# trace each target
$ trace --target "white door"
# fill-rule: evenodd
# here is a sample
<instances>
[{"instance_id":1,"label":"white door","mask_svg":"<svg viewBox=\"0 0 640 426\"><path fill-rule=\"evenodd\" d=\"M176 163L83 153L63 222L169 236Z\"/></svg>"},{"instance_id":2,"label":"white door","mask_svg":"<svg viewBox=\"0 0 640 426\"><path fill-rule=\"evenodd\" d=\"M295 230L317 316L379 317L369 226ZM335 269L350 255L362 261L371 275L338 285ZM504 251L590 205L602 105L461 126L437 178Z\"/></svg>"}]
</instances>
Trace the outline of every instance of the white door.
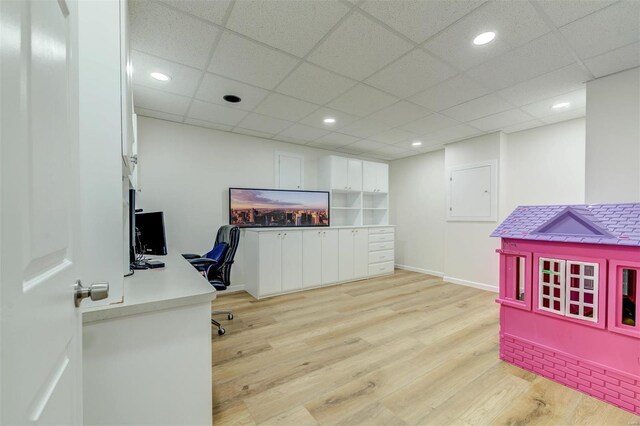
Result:
<instances>
[{"instance_id":1,"label":"white door","mask_svg":"<svg viewBox=\"0 0 640 426\"><path fill-rule=\"evenodd\" d=\"M258 279L260 280L259 289L260 296L280 293L282 290L281 286L282 276L282 232L260 232L258 238L258 257L259 261L258 270L260 273Z\"/></svg>"},{"instance_id":2,"label":"white door","mask_svg":"<svg viewBox=\"0 0 640 426\"><path fill-rule=\"evenodd\" d=\"M302 253L303 257L303 287L307 288L322 285L322 231L310 230L302 231L303 237L303 249Z\"/></svg>"},{"instance_id":3,"label":"white door","mask_svg":"<svg viewBox=\"0 0 640 426\"><path fill-rule=\"evenodd\" d=\"M303 274L303 248L302 231L284 231L282 234L282 253L281 257L282 263L282 291L290 291L302 288Z\"/></svg>"},{"instance_id":4,"label":"white door","mask_svg":"<svg viewBox=\"0 0 640 426\"><path fill-rule=\"evenodd\" d=\"M355 229L340 229L339 231L339 280L344 281L352 279L354 276L354 245Z\"/></svg>"},{"instance_id":5,"label":"white door","mask_svg":"<svg viewBox=\"0 0 640 426\"><path fill-rule=\"evenodd\" d=\"M343 157L333 156L331 158L331 189L344 190L348 190L348 159Z\"/></svg>"},{"instance_id":6,"label":"white door","mask_svg":"<svg viewBox=\"0 0 640 426\"><path fill-rule=\"evenodd\" d=\"M348 189L355 191L362 191L362 161L360 160L348 159Z\"/></svg>"},{"instance_id":7,"label":"white door","mask_svg":"<svg viewBox=\"0 0 640 426\"><path fill-rule=\"evenodd\" d=\"M322 253L321 257L322 261L322 284L327 284L339 281L338 269L339 257L338 251L339 252L338 230L327 230L322 232Z\"/></svg>"},{"instance_id":8,"label":"white door","mask_svg":"<svg viewBox=\"0 0 640 426\"><path fill-rule=\"evenodd\" d=\"M362 278L368 276L368 256L369 252L368 241L368 229L364 228L355 229L354 244L354 278Z\"/></svg>"},{"instance_id":9,"label":"white door","mask_svg":"<svg viewBox=\"0 0 640 426\"><path fill-rule=\"evenodd\" d=\"M386 193L388 192L388 180L389 168L388 164L380 163L376 163L376 184L377 192Z\"/></svg>"},{"instance_id":10,"label":"white door","mask_svg":"<svg viewBox=\"0 0 640 426\"><path fill-rule=\"evenodd\" d=\"M276 182L277 188L284 189L299 189L303 188L304 157L301 155L282 153L276 153Z\"/></svg>"},{"instance_id":11,"label":"white door","mask_svg":"<svg viewBox=\"0 0 640 426\"><path fill-rule=\"evenodd\" d=\"M2 353L0 364L2 407L0 418L1 424L82 424L82 398L81 313L74 305L74 285L77 278L78 198L78 161L77 6L72 0L53 1L0 1L0 61L2 65L1 85L0 162L0 330Z\"/></svg>"},{"instance_id":12,"label":"white door","mask_svg":"<svg viewBox=\"0 0 640 426\"><path fill-rule=\"evenodd\" d=\"M362 171L363 177L363 192L374 192L377 187L376 180L378 171L376 167L376 163L365 161L363 161L363 167Z\"/></svg>"}]
</instances>

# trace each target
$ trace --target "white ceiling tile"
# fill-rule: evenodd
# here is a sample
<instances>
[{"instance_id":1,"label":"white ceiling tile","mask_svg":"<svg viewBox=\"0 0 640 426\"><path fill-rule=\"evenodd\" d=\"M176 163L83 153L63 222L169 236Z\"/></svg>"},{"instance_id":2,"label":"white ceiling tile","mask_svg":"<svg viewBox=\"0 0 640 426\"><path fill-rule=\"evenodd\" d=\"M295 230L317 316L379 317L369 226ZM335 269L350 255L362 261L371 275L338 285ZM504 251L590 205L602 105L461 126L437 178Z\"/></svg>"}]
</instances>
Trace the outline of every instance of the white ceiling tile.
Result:
<instances>
[{"instance_id":1,"label":"white ceiling tile","mask_svg":"<svg viewBox=\"0 0 640 426\"><path fill-rule=\"evenodd\" d=\"M441 113L449 117L457 120L463 122L469 121L489 115L508 110L512 108L510 104L494 94L489 94L453 107L443 111Z\"/></svg>"},{"instance_id":2,"label":"white ceiling tile","mask_svg":"<svg viewBox=\"0 0 640 426\"><path fill-rule=\"evenodd\" d=\"M585 65L593 73L595 77L602 77L613 73L640 66L640 43L632 43L632 44L607 52L589 59L584 60Z\"/></svg>"},{"instance_id":3,"label":"white ceiling tile","mask_svg":"<svg viewBox=\"0 0 640 426\"><path fill-rule=\"evenodd\" d=\"M470 100L487 94L488 90L481 86L481 85L462 74L454 77L409 98L409 100L430 109L434 111L440 111Z\"/></svg>"},{"instance_id":4,"label":"white ceiling tile","mask_svg":"<svg viewBox=\"0 0 640 426\"><path fill-rule=\"evenodd\" d=\"M418 155L424 153L422 152L417 152L412 150L408 150L395 154L389 155L390 160L396 160L409 157L412 156Z\"/></svg>"},{"instance_id":5,"label":"white ceiling tile","mask_svg":"<svg viewBox=\"0 0 640 426\"><path fill-rule=\"evenodd\" d=\"M134 50L131 53L133 73L132 79L134 84L140 85L161 90L172 93L192 97L202 74L202 71L174 63L169 61ZM160 72L171 77L171 81L161 81L154 79L149 75L153 72Z\"/></svg>"},{"instance_id":6,"label":"white ceiling tile","mask_svg":"<svg viewBox=\"0 0 640 426\"><path fill-rule=\"evenodd\" d=\"M186 120L185 118L185 124L193 125L195 126L209 128L217 130L226 131L231 131L233 127L209 122L201 120L187 118Z\"/></svg>"},{"instance_id":7,"label":"white ceiling tile","mask_svg":"<svg viewBox=\"0 0 640 426\"><path fill-rule=\"evenodd\" d=\"M366 149L348 149L348 147L339 147L341 148L336 148L335 151L345 154L352 155L360 155L365 152L366 152Z\"/></svg>"},{"instance_id":8,"label":"white ceiling tile","mask_svg":"<svg viewBox=\"0 0 640 426\"><path fill-rule=\"evenodd\" d=\"M503 132L508 134L525 130L530 129L544 125L543 121L537 120L532 120L506 127L502 129Z\"/></svg>"},{"instance_id":9,"label":"white ceiling tile","mask_svg":"<svg viewBox=\"0 0 640 426\"><path fill-rule=\"evenodd\" d=\"M238 125L238 127L245 129L261 132L268 134L276 134L281 132L294 123L287 121L254 113L249 113Z\"/></svg>"},{"instance_id":10,"label":"white ceiling tile","mask_svg":"<svg viewBox=\"0 0 640 426\"><path fill-rule=\"evenodd\" d=\"M360 120L356 121L345 127L341 129L341 133L343 133L360 138L366 138L374 134L383 132L391 127L383 123L374 119L365 118Z\"/></svg>"},{"instance_id":11,"label":"white ceiling tile","mask_svg":"<svg viewBox=\"0 0 640 426\"><path fill-rule=\"evenodd\" d=\"M219 33L218 29L209 24L154 2L144 1L131 1L129 5L130 29L130 40L131 48L156 55L173 61L200 69L204 68L215 39Z\"/></svg>"},{"instance_id":12,"label":"white ceiling tile","mask_svg":"<svg viewBox=\"0 0 640 426\"><path fill-rule=\"evenodd\" d=\"M380 25L369 19L359 12L354 12L341 23L339 27L320 43L313 52L309 55L308 60L326 68L355 79L362 80L411 49L413 45Z\"/></svg>"},{"instance_id":13,"label":"white ceiling tile","mask_svg":"<svg viewBox=\"0 0 640 426\"><path fill-rule=\"evenodd\" d=\"M308 145L310 142L301 139L290 137L280 135L276 135L271 139L283 142L291 143L299 145Z\"/></svg>"},{"instance_id":14,"label":"white ceiling tile","mask_svg":"<svg viewBox=\"0 0 640 426\"><path fill-rule=\"evenodd\" d=\"M586 107L582 107L556 114L547 116L540 119L542 121L546 124L551 124L563 121L584 117L586 114Z\"/></svg>"},{"instance_id":15,"label":"white ceiling tile","mask_svg":"<svg viewBox=\"0 0 640 426\"><path fill-rule=\"evenodd\" d=\"M231 0L217 0L213 1L209 0L190 0L186 1L182 0L163 0L162 2L170 6L178 9L219 25L223 24L226 13Z\"/></svg>"},{"instance_id":16,"label":"white ceiling tile","mask_svg":"<svg viewBox=\"0 0 640 426\"><path fill-rule=\"evenodd\" d=\"M300 123L329 131L333 131L338 130L346 126L360 118L355 116L339 111L324 107L315 111L298 122ZM337 121L332 124L325 124L323 120L326 118L333 118Z\"/></svg>"},{"instance_id":17,"label":"white ceiling tile","mask_svg":"<svg viewBox=\"0 0 640 426\"><path fill-rule=\"evenodd\" d=\"M133 86L134 96L134 105L137 107L171 114L184 116L185 115L191 99L188 97L181 96L153 89L138 85Z\"/></svg>"},{"instance_id":18,"label":"white ceiling tile","mask_svg":"<svg viewBox=\"0 0 640 426\"><path fill-rule=\"evenodd\" d=\"M376 154L393 155L398 155L404 153L405 153L409 150L400 146L394 145L385 145L384 147L373 150L372 153Z\"/></svg>"},{"instance_id":19,"label":"white ceiling tile","mask_svg":"<svg viewBox=\"0 0 640 426\"><path fill-rule=\"evenodd\" d=\"M609 5L613 4L617 0L537 0L539 4L557 27L560 27L566 24L581 18Z\"/></svg>"},{"instance_id":20,"label":"white ceiling tile","mask_svg":"<svg viewBox=\"0 0 640 426\"><path fill-rule=\"evenodd\" d=\"M486 3L426 42L424 46L429 50L460 69L466 70L501 54L513 48L524 44L550 31L547 26L530 3L525 1L514 1L510 2L496 1ZM480 46L475 46L472 42L476 35L492 30L497 35L493 42Z\"/></svg>"},{"instance_id":21,"label":"white ceiling tile","mask_svg":"<svg viewBox=\"0 0 640 426\"><path fill-rule=\"evenodd\" d=\"M640 1L634 0L625 0L617 3L571 23L561 28L561 32L569 42L578 55L583 59L592 57L628 44L640 41Z\"/></svg>"},{"instance_id":22,"label":"white ceiling tile","mask_svg":"<svg viewBox=\"0 0 640 426\"><path fill-rule=\"evenodd\" d=\"M264 132L258 131L238 127L233 130L233 132L245 135L262 138L269 139L273 139L273 134Z\"/></svg>"},{"instance_id":23,"label":"white ceiling tile","mask_svg":"<svg viewBox=\"0 0 640 426\"><path fill-rule=\"evenodd\" d=\"M317 146L328 147L332 148L344 146L355 142L359 138L335 132L334 133L330 133L315 140L309 145Z\"/></svg>"},{"instance_id":24,"label":"white ceiling tile","mask_svg":"<svg viewBox=\"0 0 640 426\"><path fill-rule=\"evenodd\" d=\"M379 120L379 121L392 127L396 127L426 116L430 114L430 110L406 101L401 101L382 109L369 116L370 119Z\"/></svg>"},{"instance_id":25,"label":"white ceiling tile","mask_svg":"<svg viewBox=\"0 0 640 426\"><path fill-rule=\"evenodd\" d=\"M586 103L586 89L580 90L560 95L522 107L521 109L536 118L540 118L564 113L564 112L585 107ZM555 111L551 106L562 102L569 102L570 106Z\"/></svg>"},{"instance_id":26,"label":"white ceiling tile","mask_svg":"<svg viewBox=\"0 0 640 426\"><path fill-rule=\"evenodd\" d=\"M189 118L230 126L236 126L247 114L247 112L237 109L215 104L194 100L187 117Z\"/></svg>"},{"instance_id":27,"label":"white ceiling tile","mask_svg":"<svg viewBox=\"0 0 640 426\"><path fill-rule=\"evenodd\" d=\"M386 145L381 143L369 140L359 140L342 148L349 150L353 150L365 152L370 152L379 150L384 148Z\"/></svg>"},{"instance_id":28,"label":"white ceiling tile","mask_svg":"<svg viewBox=\"0 0 640 426\"><path fill-rule=\"evenodd\" d=\"M365 116L379 110L396 102L399 99L373 88L359 84L332 101L327 106L358 116Z\"/></svg>"},{"instance_id":29,"label":"white ceiling tile","mask_svg":"<svg viewBox=\"0 0 640 426\"><path fill-rule=\"evenodd\" d=\"M394 2L376 0L364 2L360 7L383 22L416 42L420 43L440 31L483 3L485 0L441 1L407 0Z\"/></svg>"},{"instance_id":30,"label":"white ceiling tile","mask_svg":"<svg viewBox=\"0 0 640 426\"><path fill-rule=\"evenodd\" d=\"M551 97L559 93L564 93L584 87L585 82L591 79L583 67L576 64L571 65L518 84L500 91L499 95L514 105L521 106Z\"/></svg>"},{"instance_id":31,"label":"white ceiling tile","mask_svg":"<svg viewBox=\"0 0 640 426\"><path fill-rule=\"evenodd\" d=\"M161 119L164 120L178 122L182 122L183 117L182 115L178 115L157 111L152 110L138 107L135 107L135 113L140 116L142 116Z\"/></svg>"},{"instance_id":32,"label":"white ceiling tile","mask_svg":"<svg viewBox=\"0 0 640 426\"><path fill-rule=\"evenodd\" d=\"M510 110L495 114L476 120L466 123L469 125L486 132L500 130L507 127L531 120L531 116L517 109Z\"/></svg>"},{"instance_id":33,"label":"white ceiling tile","mask_svg":"<svg viewBox=\"0 0 640 426\"><path fill-rule=\"evenodd\" d=\"M343 93L348 89L356 84L356 81L338 75L307 63L303 63L286 78L276 89L278 92L311 102L319 104L324 104Z\"/></svg>"},{"instance_id":34,"label":"white ceiling tile","mask_svg":"<svg viewBox=\"0 0 640 426\"><path fill-rule=\"evenodd\" d=\"M270 45L301 57L307 54L311 49L348 11L349 7L337 1L297 1L285 0L271 1L247 0L235 2L227 24L228 28Z\"/></svg>"},{"instance_id":35,"label":"white ceiling tile","mask_svg":"<svg viewBox=\"0 0 640 426\"><path fill-rule=\"evenodd\" d=\"M255 110L255 112L291 121L297 121L319 108L318 105L310 103L276 93L269 94Z\"/></svg>"},{"instance_id":36,"label":"white ceiling tile","mask_svg":"<svg viewBox=\"0 0 640 426\"><path fill-rule=\"evenodd\" d=\"M443 115L435 113L412 122L405 124L401 128L419 135L431 133L444 128L454 126L460 124L459 122Z\"/></svg>"},{"instance_id":37,"label":"white ceiling tile","mask_svg":"<svg viewBox=\"0 0 640 426\"><path fill-rule=\"evenodd\" d=\"M570 52L564 46L553 33L551 33L533 41L510 52L472 69L467 72L470 77L492 89L497 90L502 89L564 67L574 62Z\"/></svg>"},{"instance_id":38,"label":"white ceiling tile","mask_svg":"<svg viewBox=\"0 0 640 426\"><path fill-rule=\"evenodd\" d=\"M370 139L377 142L381 142L387 144L393 144L416 137L416 133L406 131L401 129L391 129L384 132L376 134L370 137Z\"/></svg>"},{"instance_id":39,"label":"white ceiling tile","mask_svg":"<svg viewBox=\"0 0 640 426\"><path fill-rule=\"evenodd\" d=\"M306 142L314 140L329 133L329 131L320 129L313 127L300 124L294 124L293 126L289 127L275 137L278 138L282 136Z\"/></svg>"},{"instance_id":40,"label":"white ceiling tile","mask_svg":"<svg viewBox=\"0 0 640 426\"><path fill-rule=\"evenodd\" d=\"M409 53L378 72L366 80L366 82L376 87L402 98L407 97L439 83L451 77L456 74L456 70L448 65L435 58L421 49L415 49Z\"/></svg>"},{"instance_id":41,"label":"white ceiling tile","mask_svg":"<svg viewBox=\"0 0 640 426\"><path fill-rule=\"evenodd\" d=\"M425 148L431 146L465 139L482 134L484 133L470 126L462 124L457 126L445 128L425 136L421 139L426 143L422 146Z\"/></svg>"},{"instance_id":42,"label":"white ceiling tile","mask_svg":"<svg viewBox=\"0 0 640 426\"><path fill-rule=\"evenodd\" d=\"M297 64L298 60L290 56L228 32L222 35L209 67L209 71L224 76L268 89L273 89Z\"/></svg>"},{"instance_id":43,"label":"white ceiling tile","mask_svg":"<svg viewBox=\"0 0 640 426\"><path fill-rule=\"evenodd\" d=\"M235 81L208 73L207 72L196 94L196 98L205 101L248 111L254 109L269 93L265 90L253 87L246 84ZM229 103L223 100L223 96L229 94L238 96L242 99L240 103L234 104Z\"/></svg>"}]
</instances>

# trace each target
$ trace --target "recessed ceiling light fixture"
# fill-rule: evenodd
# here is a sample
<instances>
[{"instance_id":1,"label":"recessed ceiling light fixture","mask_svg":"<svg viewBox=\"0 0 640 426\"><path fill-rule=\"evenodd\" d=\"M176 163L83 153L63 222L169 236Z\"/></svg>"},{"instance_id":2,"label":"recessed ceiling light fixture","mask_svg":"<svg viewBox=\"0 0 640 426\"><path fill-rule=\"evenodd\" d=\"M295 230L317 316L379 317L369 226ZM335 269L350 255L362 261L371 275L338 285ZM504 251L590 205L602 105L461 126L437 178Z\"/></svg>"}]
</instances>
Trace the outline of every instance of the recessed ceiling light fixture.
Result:
<instances>
[{"instance_id":1,"label":"recessed ceiling light fixture","mask_svg":"<svg viewBox=\"0 0 640 426\"><path fill-rule=\"evenodd\" d=\"M562 109L570 106L570 102L561 102L553 105L552 108L558 110L558 109Z\"/></svg>"},{"instance_id":2,"label":"recessed ceiling light fixture","mask_svg":"<svg viewBox=\"0 0 640 426\"><path fill-rule=\"evenodd\" d=\"M413 141L411 145L415 147L421 146L422 144L422 142L420 141Z\"/></svg>"},{"instance_id":3,"label":"recessed ceiling light fixture","mask_svg":"<svg viewBox=\"0 0 640 426\"><path fill-rule=\"evenodd\" d=\"M322 121L326 124L333 124L337 121L335 120L337 119L329 117L327 118L326 118Z\"/></svg>"},{"instance_id":4,"label":"recessed ceiling light fixture","mask_svg":"<svg viewBox=\"0 0 640 426\"><path fill-rule=\"evenodd\" d=\"M153 72L149 75L153 78L160 81L167 81L171 80L171 77L163 73L159 72Z\"/></svg>"},{"instance_id":5,"label":"recessed ceiling light fixture","mask_svg":"<svg viewBox=\"0 0 640 426\"><path fill-rule=\"evenodd\" d=\"M495 32L488 31L490 32L485 32L478 35L474 38L473 43L476 45L484 45L493 41L496 35Z\"/></svg>"},{"instance_id":6,"label":"recessed ceiling light fixture","mask_svg":"<svg viewBox=\"0 0 640 426\"><path fill-rule=\"evenodd\" d=\"M226 101L232 103L239 103L241 100L241 98L235 95L224 95L223 98Z\"/></svg>"}]
</instances>

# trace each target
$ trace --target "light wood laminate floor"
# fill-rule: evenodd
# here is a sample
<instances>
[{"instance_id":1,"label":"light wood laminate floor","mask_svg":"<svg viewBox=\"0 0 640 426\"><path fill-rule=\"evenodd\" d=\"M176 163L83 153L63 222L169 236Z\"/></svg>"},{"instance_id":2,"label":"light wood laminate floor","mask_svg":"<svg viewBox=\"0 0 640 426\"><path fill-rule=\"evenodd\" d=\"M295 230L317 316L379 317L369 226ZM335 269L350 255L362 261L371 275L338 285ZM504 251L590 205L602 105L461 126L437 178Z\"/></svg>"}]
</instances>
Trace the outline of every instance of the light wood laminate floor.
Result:
<instances>
[{"instance_id":1,"label":"light wood laminate floor","mask_svg":"<svg viewBox=\"0 0 640 426\"><path fill-rule=\"evenodd\" d=\"M233 309L234 321L222 321L228 333L222 337L213 332L213 421L215 425L368 425L533 424L556 425L640 425L640 418L583 394L500 361L498 355L498 306L494 301L497 294L446 283L442 279L397 269L395 275L286 295L257 301L245 292L220 296L213 304L214 309Z\"/></svg>"}]
</instances>

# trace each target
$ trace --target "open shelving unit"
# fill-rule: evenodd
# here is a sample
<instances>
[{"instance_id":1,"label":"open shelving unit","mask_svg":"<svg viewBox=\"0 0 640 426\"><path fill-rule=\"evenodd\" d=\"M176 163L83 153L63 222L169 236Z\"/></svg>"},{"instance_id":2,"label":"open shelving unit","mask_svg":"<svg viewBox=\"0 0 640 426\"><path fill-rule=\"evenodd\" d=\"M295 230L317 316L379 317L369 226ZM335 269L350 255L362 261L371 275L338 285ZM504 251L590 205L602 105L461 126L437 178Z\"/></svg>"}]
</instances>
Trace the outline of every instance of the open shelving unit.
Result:
<instances>
[{"instance_id":1,"label":"open shelving unit","mask_svg":"<svg viewBox=\"0 0 640 426\"><path fill-rule=\"evenodd\" d=\"M333 190L331 193L331 222L332 226L358 226L362 224L362 192L349 191Z\"/></svg>"}]
</instances>

